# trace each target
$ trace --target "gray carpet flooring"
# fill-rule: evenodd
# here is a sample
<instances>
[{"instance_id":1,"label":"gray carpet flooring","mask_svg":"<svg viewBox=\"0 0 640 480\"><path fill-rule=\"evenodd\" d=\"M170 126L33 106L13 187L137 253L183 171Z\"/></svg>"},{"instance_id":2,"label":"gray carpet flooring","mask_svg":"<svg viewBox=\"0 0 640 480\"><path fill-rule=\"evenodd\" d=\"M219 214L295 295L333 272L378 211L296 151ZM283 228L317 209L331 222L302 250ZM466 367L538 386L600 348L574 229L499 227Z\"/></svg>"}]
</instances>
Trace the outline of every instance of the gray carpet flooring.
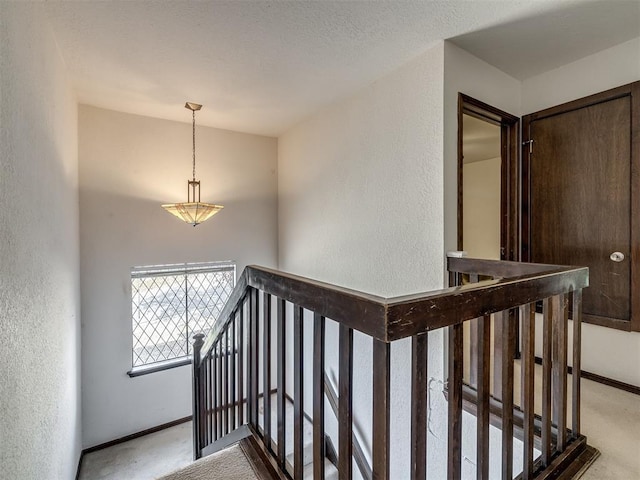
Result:
<instances>
[{"instance_id":1,"label":"gray carpet flooring","mask_svg":"<svg viewBox=\"0 0 640 480\"><path fill-rule=\"evenodd\" d=\"M241 448L237 444L221 451L197 461L188 466L161 477L157 480L212 480L216 479L235 480L259 480Z\"/></svg>"}]
</instances>

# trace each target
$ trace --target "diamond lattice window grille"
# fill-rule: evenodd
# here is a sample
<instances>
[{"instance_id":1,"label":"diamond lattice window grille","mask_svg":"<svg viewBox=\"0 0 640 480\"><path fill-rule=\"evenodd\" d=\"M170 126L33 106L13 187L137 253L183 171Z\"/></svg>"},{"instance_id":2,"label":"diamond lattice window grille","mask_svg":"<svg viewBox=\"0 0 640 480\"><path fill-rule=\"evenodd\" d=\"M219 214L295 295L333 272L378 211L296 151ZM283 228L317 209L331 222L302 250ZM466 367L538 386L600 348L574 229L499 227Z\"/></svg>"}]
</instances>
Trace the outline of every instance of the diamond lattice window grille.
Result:
<instances>
[{"instance_id":1,"label":"diamond lattice window grille","mask_svg":"<svg viewBox=\"0 0 640 480\"><path fill-rule=\"evenodd\" d=\"M136 267L131 272L132 304L132 336L133 340L132 357L133 368L169 360L184 358L191 354L191 337L200 331L206 335L214 324L227 301L235 285L236 268L233 262L206 263Z\"/></svg>"}]
</instances>

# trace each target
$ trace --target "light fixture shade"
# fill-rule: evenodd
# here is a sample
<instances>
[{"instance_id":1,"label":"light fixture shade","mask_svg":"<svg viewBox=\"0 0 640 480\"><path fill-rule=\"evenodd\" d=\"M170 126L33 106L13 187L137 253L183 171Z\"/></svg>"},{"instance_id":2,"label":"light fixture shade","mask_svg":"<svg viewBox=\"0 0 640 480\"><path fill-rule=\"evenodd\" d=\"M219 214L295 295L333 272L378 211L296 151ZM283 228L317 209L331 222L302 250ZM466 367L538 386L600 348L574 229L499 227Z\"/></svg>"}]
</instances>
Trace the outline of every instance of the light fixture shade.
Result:
<instances>
[{"instance_id":1,"label":"light fixture shade","mask_svg":"<svg viewBox=\"0 0 640 480\"><path fill-rule=\"evenodd\" d=\"M220 205L204 203L200 202L200 181L196 180L195 133L195 112L201 109L202 105L190 102L187 102L184 107L192 111L192 136L193 148L192 152L193 168L193 179L187 181L188 185L187 192L187 202L161 205L166 211L187 223L195 226L205 221L220 211L224 207Z\"/></svg>"},{"instance_id":2,"label":"light fixture shade","mask_svg":"<svg viewBox=\"0 0 640 480\"><path fill-rule=\"evenodd\" d=\"M167 204L161 205L165 210L179 218L185 222L194 226L205 221L217 213L224 207L220 205L211 204L199 202L185 202L183 203Z\"/></svg>"}]
</instances>

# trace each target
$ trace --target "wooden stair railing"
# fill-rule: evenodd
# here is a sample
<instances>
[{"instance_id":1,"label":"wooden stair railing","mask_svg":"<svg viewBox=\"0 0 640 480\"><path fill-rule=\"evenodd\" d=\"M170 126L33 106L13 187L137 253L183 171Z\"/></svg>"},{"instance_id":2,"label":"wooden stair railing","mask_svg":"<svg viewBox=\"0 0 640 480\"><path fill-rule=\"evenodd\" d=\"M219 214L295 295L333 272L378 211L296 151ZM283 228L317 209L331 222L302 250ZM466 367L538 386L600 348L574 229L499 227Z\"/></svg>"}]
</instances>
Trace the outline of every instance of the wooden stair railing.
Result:
<instances>
[{"instance_id":1,"label":"wooden stair railing","mask_svg":"<svg viewBox=\"0 0 640 480\"><path fill-rule=\"evenodd\" d=\"M428 332L448 328L448 433L446 477L454 480L462 477L463 390L473 389L476 416L477 478L489 479L489 430L491 409L495 415L497 402L502 438L500 465L502 479L513 479L514 413L522 422L523 466L519 479L553 479L587 451L586 438L580 434L580 337L581 289L588 286L588 269L582 268L457 258L447 259L451 287L442 290L387 299L252 265L246 268L205 342L202 335L195 335L193 368L194 408L194 456L198 458L217 450L237 428L246 424L260 442L263 452L282 478L302 479L304 474L304 415L312 417L313 479L325 478L325 373L325 324L328 319L338 323L337 421L338 473L340 480L352 478L353 441L353 330L372 336L373 397L371 469L373 479L390 479L391 342L410 337L412 353L411 418L411 479L427 479L427 389ZM542 412L538 418L534 410L534 342L537 304L542 307ZM522 320L521 398L519 407L514 404L515 324ZM572 318L573 340L570 356L573 364L570 428L565 428L568 422L567 400L568 320ZM286 402L290 392L293 400L293 445L286 445ZM305 375L312 375L312 412L304 412ZM463 379L464 357L471 359L472 379ZM314 365L305 369L304 350L312 348ZM288 363L286 345L291 334L293 363ZM495 387L490 391L490 360L493 356ZM293 372L292 391L286 392L288 368ZM464 334L468 324L473 343L465 347ZM305 330L311 329L312 345L304 345ZM287 461L287 450L292 446L293 462ZM492 323L494 346L491 352Z\"/></svg>"}]
</instances>

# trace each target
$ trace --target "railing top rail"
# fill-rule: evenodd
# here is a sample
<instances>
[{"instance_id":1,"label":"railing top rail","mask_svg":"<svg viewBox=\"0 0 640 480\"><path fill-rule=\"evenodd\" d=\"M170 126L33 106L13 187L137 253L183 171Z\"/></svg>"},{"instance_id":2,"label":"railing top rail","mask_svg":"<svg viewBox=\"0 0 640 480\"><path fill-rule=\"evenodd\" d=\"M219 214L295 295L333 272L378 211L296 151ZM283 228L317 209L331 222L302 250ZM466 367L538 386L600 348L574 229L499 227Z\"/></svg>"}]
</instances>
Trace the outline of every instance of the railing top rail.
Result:
<instances>
[{"instance_id":1,"label":"railing top rail","mask_svg":"<svg viewBox=\"0 0 640 480\"><path fill-rule=\"evenodd\" d=\"M584 267L572 267L462 258L448 258L448 271L491 276L500 278L451 288L391 298L385 298L258 266L247 266L239 278L236 286L202 348L202 356L207 354L218 335L225 327L234 311L241 307L242 300L248 287L256 288L324 316L382 341L389 342L427 331L460 323L467 320L575 290L588 287L588 269Z\"/></svg>"}]
</instances>

